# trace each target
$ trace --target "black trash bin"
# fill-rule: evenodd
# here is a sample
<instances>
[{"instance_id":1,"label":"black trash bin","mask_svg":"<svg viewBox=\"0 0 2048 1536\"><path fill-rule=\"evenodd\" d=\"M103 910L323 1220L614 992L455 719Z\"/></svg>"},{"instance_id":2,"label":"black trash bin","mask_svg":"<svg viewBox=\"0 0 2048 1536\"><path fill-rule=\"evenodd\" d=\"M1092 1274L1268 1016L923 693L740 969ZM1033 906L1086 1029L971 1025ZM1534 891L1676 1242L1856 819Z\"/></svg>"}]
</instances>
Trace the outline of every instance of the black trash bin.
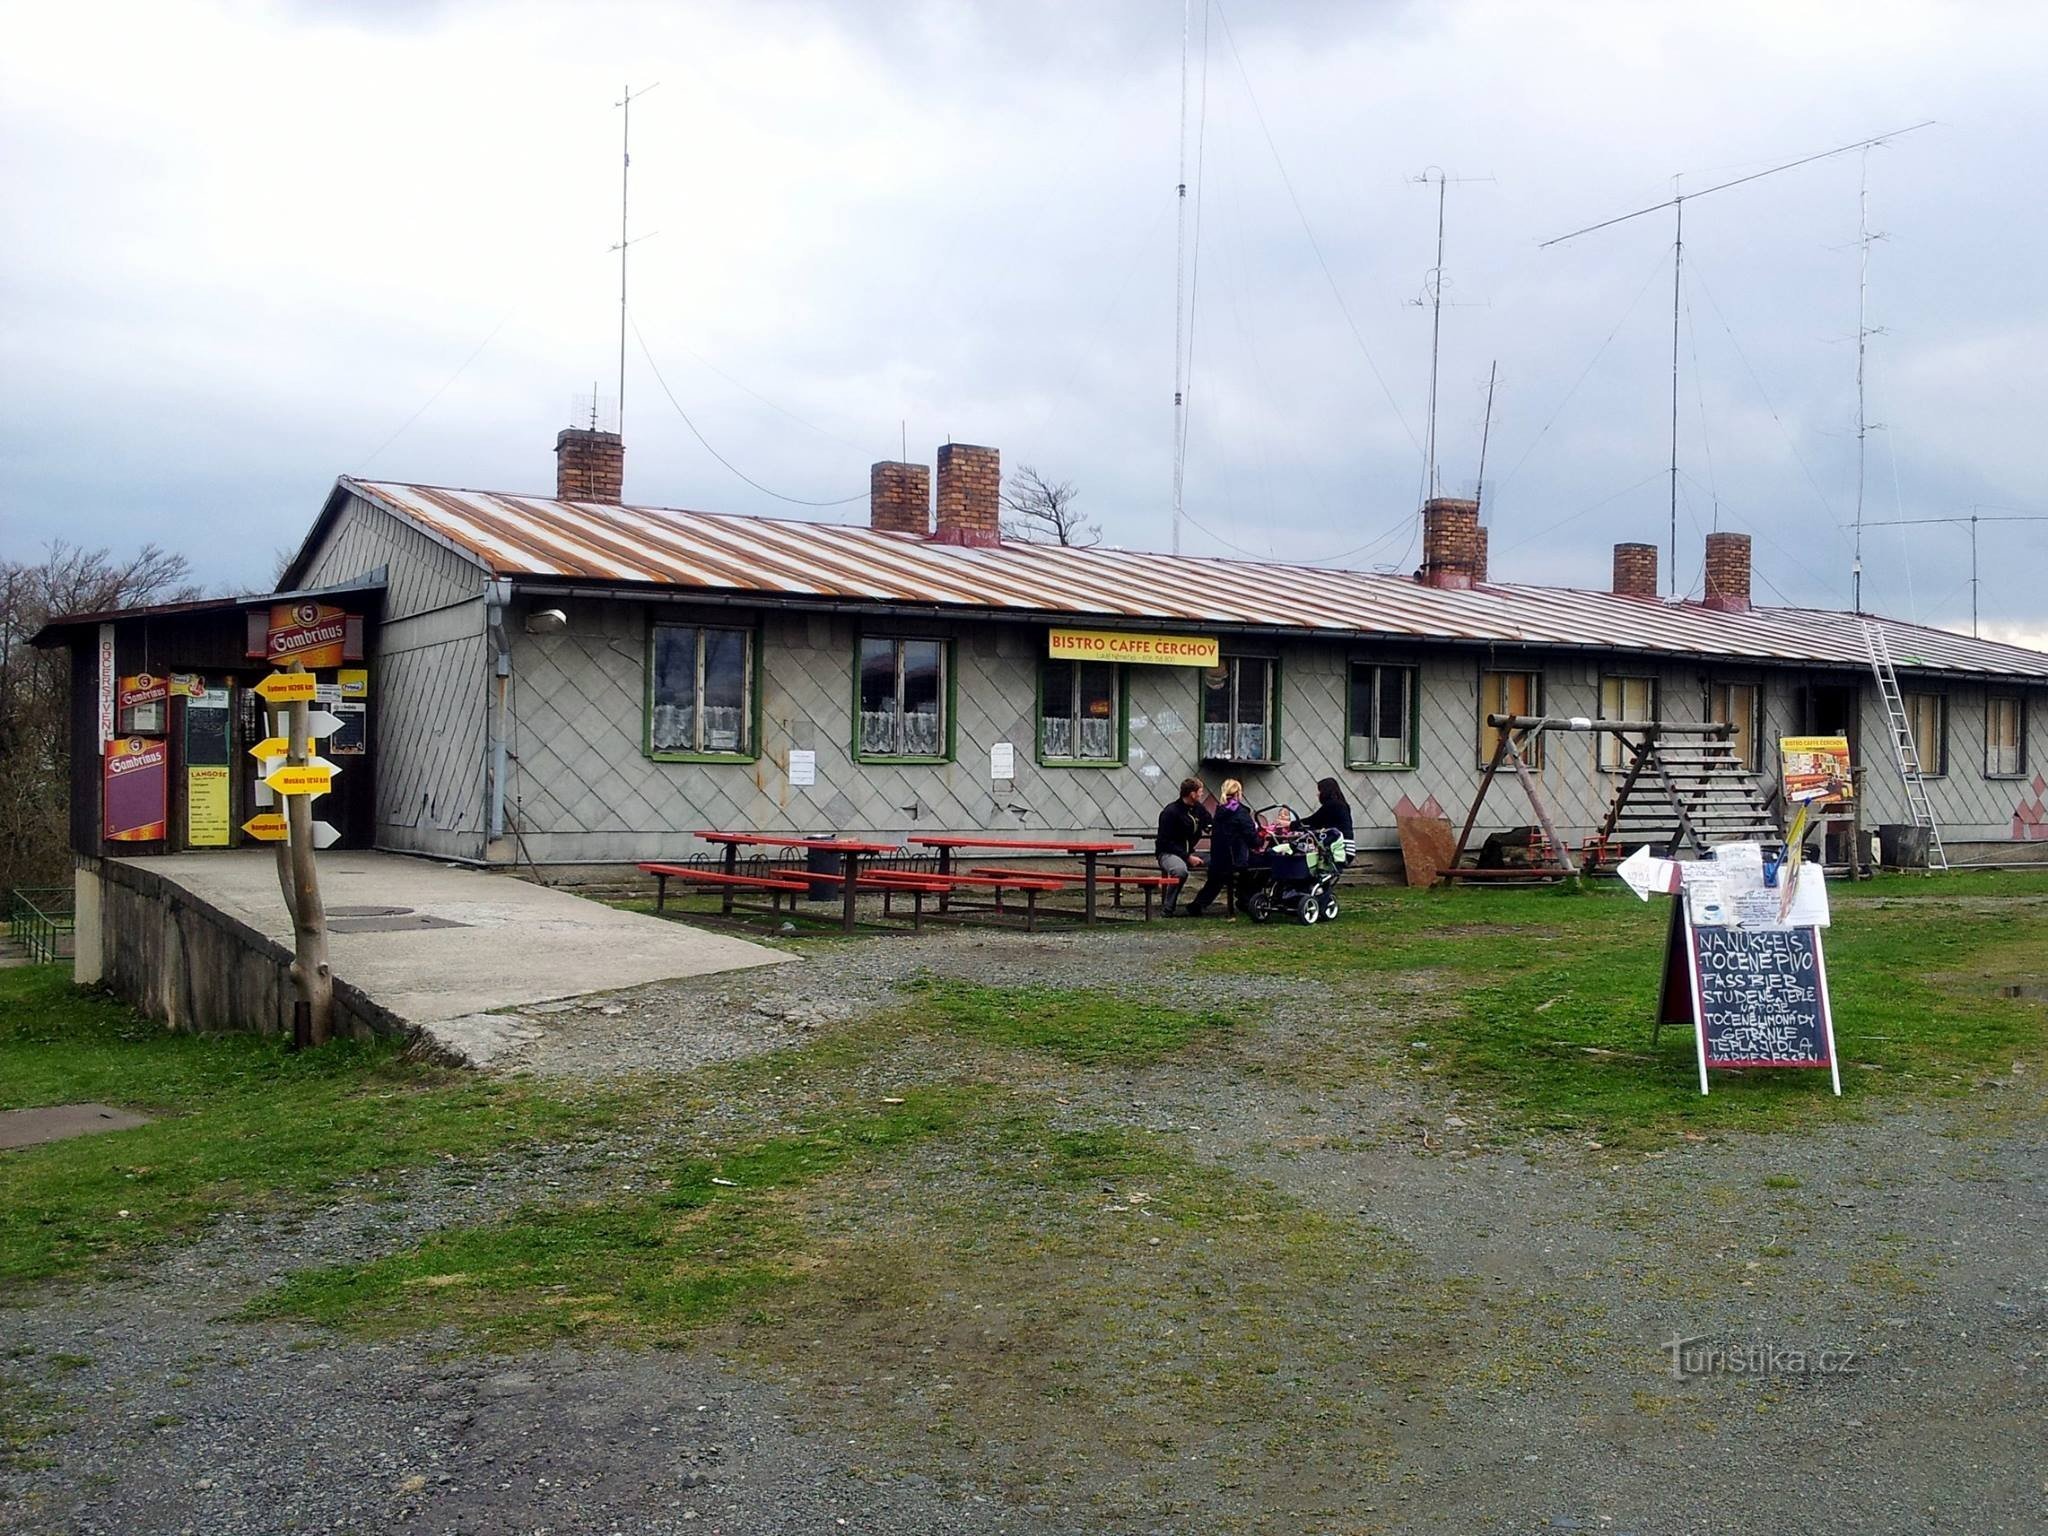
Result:
<instances>
[{"instance_id":1,"label":"black trash bin","mask_svg":"<svg viewBox=\"0 0 2048 1536\"><path fill-rule=\"evenodd\" d=\"M837 877L843 876L843 854L829 850L813 848L806 851L805 867L808 874ZM825 901L842 899L843 887L821 879L808 881L807 899L814 901ZM828 832L813 832L805 835L812 838L827 838L834 835Z\"/></svg>"}]
</instances>

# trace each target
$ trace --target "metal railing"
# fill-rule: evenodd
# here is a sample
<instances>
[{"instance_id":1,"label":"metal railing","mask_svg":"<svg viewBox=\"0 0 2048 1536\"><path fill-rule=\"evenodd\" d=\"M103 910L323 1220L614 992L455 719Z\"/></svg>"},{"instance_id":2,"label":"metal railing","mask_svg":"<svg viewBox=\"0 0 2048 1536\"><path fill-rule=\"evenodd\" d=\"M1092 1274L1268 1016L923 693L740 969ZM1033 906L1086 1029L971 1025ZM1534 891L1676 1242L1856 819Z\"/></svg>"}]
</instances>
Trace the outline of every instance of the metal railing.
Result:
<instances>
[{"instance_id":1,"label":"metal railing","mask_svg":"<svg viewBox=\"0 0 2048 1536\"><path fill-rule=\"evenodd\" d=\"M23 948L32 962L45 963L65 957L71 952L71 939L75 926L74 890L69 887L21 887L8 892L7 919L10 939Z\"/></svg>"}]
</instances>

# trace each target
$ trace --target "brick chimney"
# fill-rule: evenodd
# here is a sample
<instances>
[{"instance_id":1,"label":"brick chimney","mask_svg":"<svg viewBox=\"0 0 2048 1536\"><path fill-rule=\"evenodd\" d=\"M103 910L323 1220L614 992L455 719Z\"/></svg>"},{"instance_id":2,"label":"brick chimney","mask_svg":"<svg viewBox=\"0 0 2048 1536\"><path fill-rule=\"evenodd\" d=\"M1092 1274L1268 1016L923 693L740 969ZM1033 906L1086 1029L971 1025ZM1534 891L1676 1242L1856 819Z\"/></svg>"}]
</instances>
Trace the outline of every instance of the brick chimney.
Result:
<instances>
[{"instance_id":1,"label":"brick chimney","mask_svg":"<svg viewBox=\"0 0 2048 1536\"><path fill-rule=\"evenodd\" d=\"M1473 564L1473 580L1475 584L1485 584L1488 579L1488 566L1489 538L1488 531L1483 525L1476 528Z\"/></svg>"},{"instance_id":2,"label":"brick chimney","mask_svg":"<svg viewBox=\"0 0 2048 1536\"><path fill-rule=\"evenodd\" d=\"M1617 595L1654 599L1658 594L1658 576L1659 550L1653 543L1625 542L1614 545L1612 591Z\"/></svg>"},{"instance_id":3,"label":"brick chimney","mask_svg":"<svg viewBox=\"0 0 2048 1536\"><path fill-rule=\"evenodd\" d=\"M1473 584L1480 546L1477 500L1439 497L1423 503L1423 564L1416 577L1425 584L1446 588L1468 588Z\"/></svg>"},{"instance_id":4,"label":"brick chimney","mask_svg":"<svg viewBox=\"0 0 2048 1536\"><path fill-rule=\"evenodd\" d=\"M1000 543L1000 454L995 448L949 443L938 449L935 541L959 545L990 546Z\"/></svg>"},{"instance_id":5,"label":"brick chimney","mask_svg":"<svg viewBox=\"0 0 2048 1536\"><path fill-rule=\"evenodd\" d=\"M876 531L911 534L921 538L929 537L931 530L931 471L926 465L883 460L871 465L871 528Z\"/></svg>"},{"instance_id":6,"label":"brick chimney","mask_svg":"<svg viewBox=\"0 0 2048 1536\"><path fill-rule=\"evenodd\" d=\"M618 433L585 428L568 428L559 432L555 449L558 459L556 496L558 500L618 503L622 501L623 469L623 440Z\"/></svg>"},{"instance_id":7,"label":"brick chimney","mask_svg":"<svg viewBox=\"0 0 2048 1536\"><path fill-rule=\"evenodd\" d=\"M1705 535L1705 586L1704 605L1722 611L1747 612L1751 607L1752 546L1749 534L1727 532L1716 532Z\"/></svg>"}]
</instances>

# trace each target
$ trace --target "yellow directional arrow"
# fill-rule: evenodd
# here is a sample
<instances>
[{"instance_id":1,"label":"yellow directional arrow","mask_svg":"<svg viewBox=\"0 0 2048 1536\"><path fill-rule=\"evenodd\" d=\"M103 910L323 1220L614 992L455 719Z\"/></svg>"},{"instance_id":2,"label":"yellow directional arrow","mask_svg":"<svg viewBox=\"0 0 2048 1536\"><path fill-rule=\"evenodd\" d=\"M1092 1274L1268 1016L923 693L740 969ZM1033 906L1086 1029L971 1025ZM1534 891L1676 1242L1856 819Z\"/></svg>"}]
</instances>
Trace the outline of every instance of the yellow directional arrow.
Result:
<instances>
[{"instance_id":1,"label":"yellow directional arrow","mask_svg":"<svg viewBox=\"0 0 2048 1536\"><path fill-rule=\"evenodd\" d=\"M266 775L263 782L278 793L286 795L316 795L328 792L337 770L332 764L323 762L315 764L278 766Z\"/></svg>"},{"instance_id":2,"label":"yellow directional arrow","mask_svg":"<svg viewBox=\"0 0 2048 1536\"><path fill-rule=\"evenodd\" d=\"M281 814L259 814L244 823L241 829L250 837L263 841L282 841L288 838L288 826L286 818Z\"/></svg>"},{"instance_id":3,"label":"yellow directional arrow","mask_svg":"<svg viewBox=\"0 0 2048 1536\"><path fill-rule=\"evenodd\" d=\"M317 682L313 673L271 673L255 685L255 691L272 703L285 703L301 701L313 701L317 696Z\"/></svg>"},{"instance_id":4,"label":"yellow directional arrow","mask_svg":"<svg viewBox=\"0 0 2048 1536\"><path fill-rule=\"evenodd\" d=\"M283 737L269 737L247 749L250 755L260 760L285 757L289 750L289 741Z\"/></svg>"}]
</instances>

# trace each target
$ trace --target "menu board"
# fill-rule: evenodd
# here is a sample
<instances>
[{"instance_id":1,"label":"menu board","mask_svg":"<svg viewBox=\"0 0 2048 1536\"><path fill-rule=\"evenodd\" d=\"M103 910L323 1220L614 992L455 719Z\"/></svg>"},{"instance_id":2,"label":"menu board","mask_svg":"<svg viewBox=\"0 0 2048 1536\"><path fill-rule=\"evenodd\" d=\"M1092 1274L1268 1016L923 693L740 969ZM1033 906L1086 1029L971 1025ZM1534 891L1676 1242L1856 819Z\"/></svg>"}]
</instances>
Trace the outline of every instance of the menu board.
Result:
<instances>
[{"instance_id":1,"label":"menu board","mask_svg":"<svg viewBox=\"0 0 2048 1536\"><path fill-rule=\"evenodd\" d=\"M1828 1068L1834 1093L1840 1095L1839 1065L1835 1055L1822 928L1815 926L1754 927L1695 922L1687 901L1674 902L1658 1022L1693 1025L1700 1092L1709 1092L1708 1068Z\"/></svg>"},{"instance_id":2,"label":"menu board","mask_svg":"<svg viewBox=\"0 0 2048 1536\"><path fill-rule=\"evenodd\" d=\"M1696 927L1691 934L1704 1054L1709 1067L1825 1067L1832 1061L1831 1035L1818 928L1758 929Z\"/></svg>"}]
</instances>

